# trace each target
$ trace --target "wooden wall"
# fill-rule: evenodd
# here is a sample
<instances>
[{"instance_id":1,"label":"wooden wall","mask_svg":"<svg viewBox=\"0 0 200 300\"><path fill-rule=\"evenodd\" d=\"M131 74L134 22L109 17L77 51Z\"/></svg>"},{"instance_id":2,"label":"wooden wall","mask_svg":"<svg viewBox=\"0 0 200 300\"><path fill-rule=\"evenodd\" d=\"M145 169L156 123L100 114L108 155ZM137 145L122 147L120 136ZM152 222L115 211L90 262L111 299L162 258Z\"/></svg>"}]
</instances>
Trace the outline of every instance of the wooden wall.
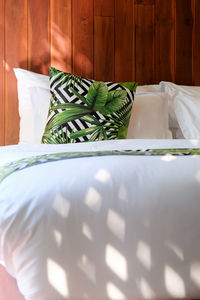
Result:
<instances>
[{"instance_id":1,"label":"wooden wall","mask_svg":"<svg viewBox=\"0 0 200 300\"><path fill-rule=\"evenodd\" d=\"M101 80L109 80L128 81L135 80L142 84L157 83L161 80L173 81L179 84L200 85L200 0L0 0L0 145L18 143L19 122L16 83L12 68L17 67L48 74L48 69L50 64L60 69L80 75Z\"/></svg>"}]
</instances>

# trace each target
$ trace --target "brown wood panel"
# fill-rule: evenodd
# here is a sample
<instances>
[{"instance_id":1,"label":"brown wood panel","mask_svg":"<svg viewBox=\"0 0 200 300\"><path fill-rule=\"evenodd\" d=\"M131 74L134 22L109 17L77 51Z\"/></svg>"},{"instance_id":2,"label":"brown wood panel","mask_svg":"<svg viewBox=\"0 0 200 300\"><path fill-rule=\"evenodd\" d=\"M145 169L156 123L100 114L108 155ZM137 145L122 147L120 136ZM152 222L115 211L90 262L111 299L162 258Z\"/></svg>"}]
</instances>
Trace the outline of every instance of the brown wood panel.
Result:
<instances>
[{"instance_id":1,"label":"brown wood panel","mask_svg":"<svg viewBox=\"0 0 200 300\"><path fill-rule=\"evenodd\" d=\"M83 76L90 78L93 78L93 24L94 20L93 11L94 9L93 4L93 0L86 0L82 1L78 0L72 0L73 34L73 72L78 75Z\"/></svg>"},{"instance_id":2,"label":"brown wood panel","mask_svg":"<svg viewBox=\"0 0 200 300\"><path fill-rule=\"evenodd\" d=\"M5 33L4 23L5 19L4 18L4 0L0 0L0 42L1 40L0 47L0 146L4 145L5 142L4 139L5 130L4 125L5 120L4 117L4 109L5 111L4 102L4 61L5 57L4 48L4 42L5 38L4 31Z\"/></svg>"},{"instance_id":3,"label":"brown wood panel","mask_svg":"<svg viewBox=\"0 0 200 300\"><path fill-rule=\"evenodd\" d=\"M49 32L49 14L50 0L29 0L28 3L28 66L29 70L36 72L45 74L49 74L50 53Z\"/></svg>"},{"instance_id":4,"label":"brown wood panel","mask_svg":"<svg viewBox=\"0 0 200 300\"><path fill-rule=\"evenodd\" d=\"M96 80L109 81L114 81L114 25L114 18L112 17L95 17L94 36L94 77Z\"/></svg>"},{"instance_id":5,"label":"brown wood panel","mask_svg":"<svg viewBox=\"0 0 200 300\"><path fill-rule=\"evenodd\" d=\"M176 59L176 72L175 79L176 83L189 85L193 84L192 71L192 41L193 25L192 4L192 0L176 0L176 47L175 51Z\"/></svg>"},{"instance_id":6,"label":"brown wood panel","mask_svg":"<svg viewBox=\"0 0 200 300\"><path fill-rule=\"evenodd\" d=\"M156 12L156 53L155 58L156 76L155 80L157 83L161 80L170 81L175 81L175 0L170 0L166 1L160 0L156 0L155 4L156 4L155 8Z\"/></svg>"},{"instance_id":7,"label":"brown wood panel","mask_svg":"<svg viewBox=\"0 0 200 300\"><path fill-rule=\"evenodd\" d=\"M155 30L154 5L150 5L136 4L135 7L135 24L136 35L135 39L136 45L135 44L136 50L135 60L136 68L136 77L135 75L136 81L140 84L149 84L155 82L154 54L155 55L154 49L155 37Z\"/></svg>"},{"instance_id":8,"label":"brown wood panel","mask_svg":"<svg viewBox=\"0 0 200 300\"><path fill-rule=\"evenodd\" d=\"M200 87L200 1L198 0L194 0L194 22L194 30L193 35L194 33L193 40L194 51L193 54L193 80L195 85L199 85Z\"/></svg>"},{"instance_id":9,"label":"brown wood panel","mask_svg":"<svg viewBox=\"0 0 200 300\"><path fill-rule=\"evenodd\" d=\"M133 21L134 21L133 16L133 10L134 8L132 0L116 0L115 3L115 81L130 81L135 79L135 71L133 75L133 68L134 44L135 39L134 37L135 33Z\"/></svg>"},{"instance_id":10,"label":"brown wood panel","mask_svg":"<svg viewBox=\"0 0 200 300\"><path fill-rule=\"evenodd\" d=\"M135 0L135 2L134 0L135 4L150 5L154 5L155 4L155 0Z\"/></svg>"},{"instance_id":11,"label":"brown wood panel","mask_svg":"<svg viewBox=\"0 0 200 300\"><path fill-rule=\"evenodd\" d=\"M72 71L72 33L71 35L72 27L72 17L71 19L72 5L71 0L51 0L50 13L51 11L51 39L50 37L51 43L51 65L58 69L71 73Z\"/></svg>"},{"instance_id":12,"label":"brown wood panel","mask_svg":"<svg viewBox=\"0 0 200 300\"><path fill-rule=\"evenodd\" d=\"M114 18L115 12L115 8L114 4L115 0L94 0L94 15L97 16L108 16L106 17L113 16Z\"/></svg>"},{"instance_id":13,"label":"brown wood panel","mask_svg":"<svg viewBox=\"0 0 200 300\"><path fill-rule=\"evenodd\" d=\"M17 92L16 79L13 71L13 67L27 68L27 0L19 0L15 6L13 0L5 0L5 20L6 18L5 27L5 62L6 66L5 87L5 144L11 144L18 143L19 125L18 107Z\"/></svg>"}]
</instances>

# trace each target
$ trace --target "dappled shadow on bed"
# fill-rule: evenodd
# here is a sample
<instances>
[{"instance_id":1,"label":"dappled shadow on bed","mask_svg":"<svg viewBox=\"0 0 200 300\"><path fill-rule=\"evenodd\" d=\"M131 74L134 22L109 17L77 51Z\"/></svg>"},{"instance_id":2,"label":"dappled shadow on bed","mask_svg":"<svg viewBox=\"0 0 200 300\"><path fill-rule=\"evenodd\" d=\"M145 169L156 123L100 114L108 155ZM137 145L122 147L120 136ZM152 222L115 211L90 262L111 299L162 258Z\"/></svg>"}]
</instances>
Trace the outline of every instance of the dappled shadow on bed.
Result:
<instances>
[{"instance_id":1,"label":"dappled shadow on bed","mask_svg":"<svg viewBox=\"0 0 200 300\"><path fill-rule=\"evenodd\" d=\"M47 239L51 241L52 249L47 249L44 254L46 258L41 265L41 279L51 295L55 295L55 299L68 298L72 297L90 299L138 299L189 298L197 298L197 293L200 289L200 248L194 247L194 241L199 240L200 236L193 236L190 230L191 226L195 226L195 221L198 213L191 209L193 203L184 204L184 208L181 207L181 201L177 201L173 206L174 198L161 205L152 201L152 195L144 202L140 199L135 199L126 186L126 180L116 187L108 169L104 166L100 169L96 169L95 173L87 175L95 177L96 183L86 189L78 184L80 178L72 177L67 194L56 194L50 201L55 214L57 214L58 223L50 225ZM102 188L110 195L109 199L102 198ZM66 235L62 235L63 230L62 225L66 228ZM77 197L82 193L82 199ZM176 217L174 217L174 210L176 210ZM74 190L72 194L69 190Z\"/></svg>"}]
</instances>

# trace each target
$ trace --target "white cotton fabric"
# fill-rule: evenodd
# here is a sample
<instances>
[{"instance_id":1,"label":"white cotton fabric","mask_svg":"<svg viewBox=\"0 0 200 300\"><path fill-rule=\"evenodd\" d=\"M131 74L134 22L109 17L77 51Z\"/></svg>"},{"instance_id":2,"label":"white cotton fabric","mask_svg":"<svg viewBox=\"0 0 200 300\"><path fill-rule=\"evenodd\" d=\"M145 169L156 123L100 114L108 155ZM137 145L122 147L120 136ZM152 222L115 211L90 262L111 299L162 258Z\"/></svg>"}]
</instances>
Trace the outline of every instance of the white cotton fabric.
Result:
<instances>
[{"instance_id":1,"label":"white cotton fabric","mask_svg":"<svg viewBox=\"0 0 200 300\"><path fill-rule=\"evenodd\" d=\"M175 84L170 82L165 82L163 81L159 84L162 91L167 93L169 97L168 102L169 100L169 110L170 122L172 129L173 135L177 138L196 139L200 139L200 133L199 129L200 127L200 123L198 119L199 112L200 92L200 86L184 86Z\"/></svg>"},{"instance_id":2,"label":"white cotton fabric","mask_svg":"<svg viewBox=\"0 0 200 300\"><path fill-rule=\"evenodd\" d=\"M168 101L166 93L156 92L149 92L145 93L139 92L135 95L128 131L127 138L132 139L134 138L139 139L168 139L172 138L171 131L170 133L168 122Z\"/></svg>"},{"instance_id":3,"label":"white cotton fabric","mask_svg":"<svg viewBox=\"0 0 200 300\"><path fill-rule=\"evenodd\" d=\"M21 69L15 67L14 71L17 79L18 95L20 122L19 143L40 144L43 135L48 113L49 108L50 104L50 94L49 77L44 75Z\"/></svg>"},{"instance_id":4,"label":"white cotton fabric","mask_svg":"<svg viewBox=\"0 0 200 300\"><path fill-rule=\"evenodd\" d=\"M199 274L200 250L200 156L165 157L141 156L109 156L66 160L33 166L9 175L0 185L0 259L6 267L7 271L16 278L20 290L26 299L94 299L137 299L192 298L198 298L200 290ZM45 153L69 151L115 150L157 148L177 148L200 147L200 140L125 140L121 141L108 141L67 145L21 145L0 147L0 164L24 157Z\"/></svg>"}]
</instances>

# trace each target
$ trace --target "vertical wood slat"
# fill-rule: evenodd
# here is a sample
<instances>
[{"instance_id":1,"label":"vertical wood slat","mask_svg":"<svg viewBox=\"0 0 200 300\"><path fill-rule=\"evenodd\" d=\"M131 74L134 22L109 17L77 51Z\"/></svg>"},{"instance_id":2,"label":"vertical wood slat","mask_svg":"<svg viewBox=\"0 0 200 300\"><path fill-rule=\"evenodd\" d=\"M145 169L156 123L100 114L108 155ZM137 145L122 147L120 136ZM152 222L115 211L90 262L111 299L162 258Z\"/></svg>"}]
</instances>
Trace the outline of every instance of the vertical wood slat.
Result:
<instances>
[{"instance_id":1,"label":"vertical wood slat","mask_svg":"<svg viewBox=\"0 0 200 300\"><path fill-rule=\"evenodd\" d=\"M115 81L130 81L134 80L133 75L133 71L134 65L133 67L134 45L135 40L134 37L135 30L134 32L133 15L133 9L134 9L132 0L116 0L115 3Z\"/></svg>"},{"instance_id":2,"label":"vertical wood slat","mask_svg":"<svg viewBox=\"0 0 200 300\"><path fill-rule=\"evenodd\" d=\"M148 84L153 83L155 79L154 56L155 55L154 48L155 27L154 20L155 20L154 15L154 2L149 6L145 0L145 4L142 4L142 0L141 2L136 1L135 9L136 39L135 37L136 43L136 55L135 59L136 63L136 81L140 84Z\"/></svg>"},{"instance_id":3,"label":"vertical wood slat","mask_svg":"<svg viewBox=\"0 0 200 300\"><path fill-rule=\"evenodd\" d=\"M112 17L100 17L96 16L95 18L94 41L94 77L96 80L109 81L114 81L114 18Z\"/></svg>"},{"instance_id":4,"label":"vertical wood slat","mask_svg":"<svg viewBox=\"0 0 200 300\"><path fill-rule=\"evenodd\" d=\"M4 25L5 19L4 12L5 4L5 0L0 0L0 42L1 40L0 47L0 146L4 145L5 143L5 136L4 138L5 132L4 124L5 122L4 113L5 109L4 102L4 63L5 56L4 58L5 53L4 52L5 34L5 29Z\"/></svg>"},{"instance_id":5,"label":"vertical wood slat","mask_svg":"<svg viewBox=\"0 0 200 300\"><path fill-rule=\"evenodd\" d=\"M156 75L155 82L159 83L160 79L167 81L175 81L175 0L170 0L166 1L160 0L155 0L156 18L156 50L155 61Z\"/></svg>"},{"instance_id":6,"label":"vertical wood slat","mask_svg":"<svg viewBox=\"0 0 200 300\"><path fill-rule=\"evenodd\" d=\"M50 52L50 43L49 39L50 35L49 30L49 22L50 0L29 0L28 3L28 66L29 70L36 72L45 74L49 74Z\"/></svg>"},{"instance_id":7,"label":"vertical wood slat","mask_svg":"<svg viewBox=\"0 0 200 300\"><path fill-rule=\"evenodd\" d=\"M50 12L51 12L51 39L50 37L51 43L51 65L58 69L71 73L72 71L72 33L71 35L72 27L72 20L71 16L72 8L72 0L51 0Z\"/></svg>"},{"instance_id":8,"label":"vertical wood slat","mask_svg":"<svg viewBox=\"0 0 200 300\"><path fill-rule=\"evenodd\" d=\"M6 0L5 3L5 62L6 66L5 81L5 144L13 144L18 143L19 127L18 105L16 79L12 68L16 67L27 68L27 0L18 0L17 5L13 5L13 0Z\"/></svg>"},{"instance_id":9,"label":"vertical wood slat","mask_svg":"<svg viewBox=\"0 0 200 300\"><path fill-rule=\"evenodd\" d=\"M200 85L200 45L200 1L198 0L193 0L195 1L194 4L195 11L194 12L194 22L193 41L193 48L194 46L193 53L193 83L196 85Z\"/></svg>"},{"instance_id":10,"label":"vertical wood slat","mask_svg":"<svg viewBox=\"0 0 200 300\"><path fill-rule=\"evenodd\" d=\"M193 83L192 72L192 43L193 23L192 8L191 4L191 0L176 0L176 47L175 51L176 59L176 68L175 72L176 72L175 80L177 84L181 84L190 85Z\"/></svg>"},{"instance_id":11,"label":"vertical wood slat","mask_svg":"<svg viewBox=\"0 0 200 300\"><path fill-rule=\"evenodd\" d=\"M94 0L94 15L96 16L113 17L114 17L115 13L114 9L115 5L115 0Z\"/></svg>"},{"instance_id":12,"label":"vertical wood slat","mask_svg":"<svg viewBox=\"0 0 200 300\"><path fill-rule=\"evenodd\" d=\"M72 35L73 43L73 72L80 76L84 76L89 78L93 78L93 58L94 60L93 53L93 24L94 20L93 11L94 9L93 4L93 0L86 0L82 1L78 0L72 0L72 17L73 31Z\"/></svg>"}]
</instances>

